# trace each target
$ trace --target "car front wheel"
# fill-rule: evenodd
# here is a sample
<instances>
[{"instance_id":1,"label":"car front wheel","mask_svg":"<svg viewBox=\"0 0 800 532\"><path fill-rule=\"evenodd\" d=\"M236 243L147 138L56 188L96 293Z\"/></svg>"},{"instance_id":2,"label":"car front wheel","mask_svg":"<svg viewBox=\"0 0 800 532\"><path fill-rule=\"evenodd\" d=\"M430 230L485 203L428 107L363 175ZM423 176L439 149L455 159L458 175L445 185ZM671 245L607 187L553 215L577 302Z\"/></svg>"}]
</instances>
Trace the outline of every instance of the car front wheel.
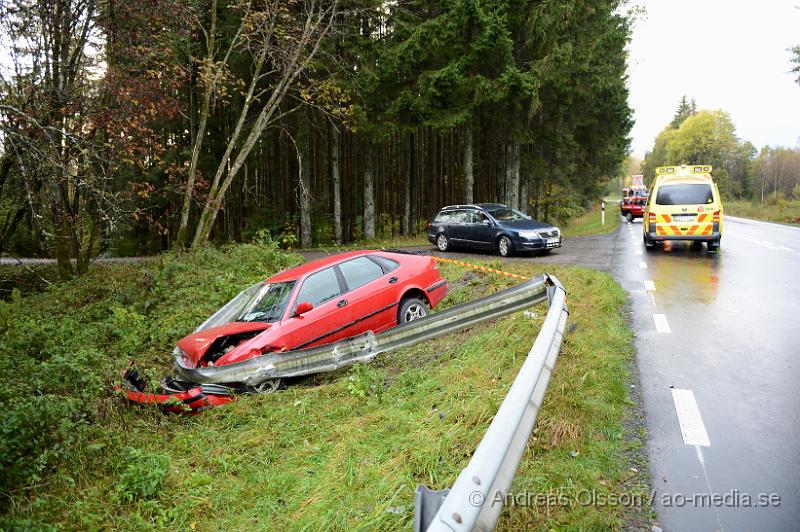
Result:
<instances>
[{"instance_id":1,"label":"car front wheel","mask_svg":"<svg viewBox=\"0 0 800 532\"><path fill-rule=\"evenodd\" d=\"M402 324L422 318L428 315L428 307L425 302L417 298L412 297L403 300L398 311L398 324Z\"/></svg>"},{"instance_id":2,"label":"car front wheel","mask_svg":"<svg viewBox=\"0 0 800 532\"><path fill-rule=\"evenodd\" d=\"M626 221L630 223L632 222L634 218L632 214L633 213L628 212L627 214L626 212L625 219L628 220Z\"/></svg>"},{"instance_id":3,"label":"car front wheel","mask_svg":"<svg viewBox=\"0 0 800 532\"><path fill-rule=\"evenodd\" d=\"M439 251L444 252L449 249L449 241L447 237L444 233L440 233L436 239L436 246Z\"/></svg>"},{"instance_id":4,"label":"car front wheel","mask_svg":"<svg viewBox=\"0 0 800 532\"><path fill-rule=\"evenodd\" d=\"M498 251L501 257L506 257L512 254L513 248L511 240L506 236L501 236L498 242Z\"/></svg>"}]
</instances>

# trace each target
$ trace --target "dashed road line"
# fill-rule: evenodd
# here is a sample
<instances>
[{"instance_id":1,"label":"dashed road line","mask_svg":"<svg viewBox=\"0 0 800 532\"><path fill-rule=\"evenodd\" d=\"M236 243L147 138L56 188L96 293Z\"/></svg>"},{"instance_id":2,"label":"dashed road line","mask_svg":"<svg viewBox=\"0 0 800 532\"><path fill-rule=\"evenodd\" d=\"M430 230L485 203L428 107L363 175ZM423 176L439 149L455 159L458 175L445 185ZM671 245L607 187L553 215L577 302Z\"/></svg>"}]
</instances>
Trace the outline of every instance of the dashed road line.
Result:
<instances>
[{"instance_id":1,"label":"dashed road line","mask_svg":"<svg viewBox=\"0 0 800 532\"><path fill-rule=\"evenodd\" d=\"M671 330L665 314L653 314L653 317L657 332L662 333L671 333Z\"/></svg>"},{"instance_id":2,"label":"dashed road line","mask_svg":"<svg viewBox=\"0 0 800 532\"><path fill-rule=\"evenodd\" d=\"M640 261L639 264L639 268L642 269L647 269L648 267L646 262L642 261Z\"/></svg>"},{"instance_id":3,"label":"dashed road line","mask_svg":"<svg viewBox=\"0 0 800 532\"><path fill-rule=\"evenodd\" d=\"M655 291L656 289L654 282L655 281L649 280L645 280L644 282L645 290L650 291Z\"/></svg>"},{"instance_id":4,"label":"dashed road line","mask_svg":"<svg viewBox=\"0 0 800 532\"><path fill-rule=\"evenodd\" d=\"M683 440L686 445L704 446L709 447L710 441L694 395L693 390L673 388L671 390L674 405L678 419Z\"/></svg>"}]
</instances>

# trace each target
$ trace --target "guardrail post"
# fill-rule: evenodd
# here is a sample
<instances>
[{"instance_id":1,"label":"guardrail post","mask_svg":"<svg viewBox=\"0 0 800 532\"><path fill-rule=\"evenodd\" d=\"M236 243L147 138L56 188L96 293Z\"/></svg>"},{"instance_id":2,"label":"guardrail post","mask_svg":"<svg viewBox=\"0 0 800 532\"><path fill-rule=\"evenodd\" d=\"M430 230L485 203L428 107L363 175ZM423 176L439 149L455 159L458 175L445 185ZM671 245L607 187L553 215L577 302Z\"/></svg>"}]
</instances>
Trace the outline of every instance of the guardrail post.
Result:
<instances>
[{"instance_id":1,"label":"guardrail post","mask_svg":"<svg viewBox=\"0 0 800 532\"><path fill-rule=\"evenodd\" d=\"M441 490L432 490L421 484L417 486L415 494L414 532L423 532L429 527L450 490L449 489Z\"/></svg>"}]
</instances>

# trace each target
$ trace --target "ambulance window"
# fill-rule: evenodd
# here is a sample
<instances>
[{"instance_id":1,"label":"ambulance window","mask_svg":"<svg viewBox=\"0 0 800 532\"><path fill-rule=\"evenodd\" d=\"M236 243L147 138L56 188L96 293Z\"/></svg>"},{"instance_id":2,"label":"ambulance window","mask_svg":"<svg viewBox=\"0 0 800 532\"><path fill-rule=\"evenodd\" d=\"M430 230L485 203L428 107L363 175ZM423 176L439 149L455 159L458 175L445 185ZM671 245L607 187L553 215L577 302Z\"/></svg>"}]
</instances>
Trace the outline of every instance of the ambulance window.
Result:
<instances>
[{"instance_id":1,"label":"ambulance window","mask_svg":"<svg viewBox=\"0 0 800 532\"><path fill-rule=\"evenodd\" d=\"M707 184L681 184L677 185L664 185L659 188L656 200L656 204L661 205L683 205L702 204L713 203L713 198L711 186Z\"/></svg>"}]
</instances>

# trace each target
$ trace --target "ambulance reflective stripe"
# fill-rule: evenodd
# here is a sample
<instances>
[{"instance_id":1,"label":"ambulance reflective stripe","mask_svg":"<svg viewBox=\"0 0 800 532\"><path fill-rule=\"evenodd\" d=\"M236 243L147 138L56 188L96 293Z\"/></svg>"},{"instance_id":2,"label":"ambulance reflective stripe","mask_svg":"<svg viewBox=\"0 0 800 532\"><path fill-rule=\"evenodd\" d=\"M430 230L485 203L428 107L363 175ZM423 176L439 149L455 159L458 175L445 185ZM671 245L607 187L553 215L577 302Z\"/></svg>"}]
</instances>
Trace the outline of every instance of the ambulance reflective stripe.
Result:
<instances>
[{"instance_id":1,"label":"ambulance reflective stripe","mask_svg":"<svg viewBox=\"0 0 800 532\"><path fill-rule=\"evenodd\" d=\"M708 214L699 214L697 220L698 223L702 223L706 221L705 220L709 218L710 215Z\"/></svg>"},{"instance_id":2,"label":"ambulance reflective stripe","mask_svg":"<svg viewBox=\"0 0 800 532\"><path fill-rule=\"evenodd\" d=\"M659 222L664 223L668 223L672 221L670 215L668 214L661 214L657 216L661 217L660 218Z\"/></svg>"}]
</instances>

